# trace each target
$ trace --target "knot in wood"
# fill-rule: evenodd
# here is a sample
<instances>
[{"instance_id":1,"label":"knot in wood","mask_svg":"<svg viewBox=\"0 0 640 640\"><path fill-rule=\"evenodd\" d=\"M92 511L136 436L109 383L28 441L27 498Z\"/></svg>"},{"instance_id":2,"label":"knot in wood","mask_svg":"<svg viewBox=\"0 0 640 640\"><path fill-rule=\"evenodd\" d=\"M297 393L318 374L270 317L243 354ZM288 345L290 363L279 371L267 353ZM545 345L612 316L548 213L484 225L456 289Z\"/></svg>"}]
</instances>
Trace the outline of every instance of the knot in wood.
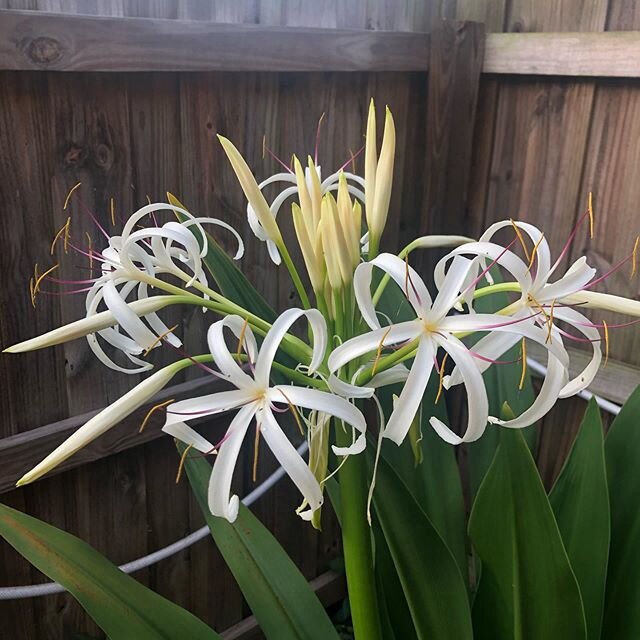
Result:
<instances>
[{"instance_id":1,"label":"knot in wood","mask_svg":"<svg viewBox=\"0 0 640 640\"><path fill-rule=\"evenodd\" d=\"M31 40L26 48L26 52L31 61L39 65L49 65L55 63L62 57L64 48L62 44L57 40L53 38L45 36L41 36Z\"/></svg>"},{"instance_id":2,"label":"knot in wood","mask_svg":"<svg viewBox=\"0 0 640 640\"><path fill-rule=\"evenodd\" d=\"M112 166L113 162L113 151L107 144L101 143L96 146L94 152L94 159L96 164L101 168L108 169Z\"/></svg>"}]
</instances>

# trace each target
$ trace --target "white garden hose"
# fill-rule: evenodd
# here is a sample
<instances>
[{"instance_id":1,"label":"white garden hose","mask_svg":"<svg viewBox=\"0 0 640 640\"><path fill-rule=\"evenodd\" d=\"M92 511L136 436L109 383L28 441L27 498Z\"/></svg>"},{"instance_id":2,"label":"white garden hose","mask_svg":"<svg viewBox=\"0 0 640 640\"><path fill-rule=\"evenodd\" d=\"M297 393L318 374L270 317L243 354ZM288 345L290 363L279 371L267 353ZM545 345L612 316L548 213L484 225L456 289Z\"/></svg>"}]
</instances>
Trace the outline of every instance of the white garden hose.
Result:
<instances>
[{"instance_id":1,"label":"white garden hose","mask_svg":"<svg viewBox=\"0 0 640 640\"><path fill-rule=\"evenodd\" d=\"M209 535L209 530L206 525L182 539L152 553L118 567L124 572L129 574L148 567L185 549ZM0 587L0 600L6 600L19 599L54 594L64 592L65 588L54 582L40 584L6 587ZM280 480L285 474L284 470L280 467L263 482L247 495L242 501L245 506L250 506ZM599 407L612 414L616 415L622 410L620 406L584 389L576 395L586 400L595 399ZM544 365L530 358L527 358L527 365L536 373L541 376L546 375L547 369ZM297 450L302 455L307 451L308 446L305 441Z\"/></svg>"}]
</instances>

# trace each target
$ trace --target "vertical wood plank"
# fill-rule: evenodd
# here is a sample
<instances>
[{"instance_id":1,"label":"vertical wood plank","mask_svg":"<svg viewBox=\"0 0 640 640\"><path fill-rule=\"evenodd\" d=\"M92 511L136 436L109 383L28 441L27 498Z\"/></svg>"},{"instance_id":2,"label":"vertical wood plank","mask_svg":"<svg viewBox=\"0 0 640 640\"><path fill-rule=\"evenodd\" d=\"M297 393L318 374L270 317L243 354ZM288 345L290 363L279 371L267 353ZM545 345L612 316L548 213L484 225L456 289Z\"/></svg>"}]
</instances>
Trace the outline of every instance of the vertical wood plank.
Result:
<instances>
[{"instance_id":1,"label":"vertical wood plank","mask_svg":"<svg viewBox=\"0 0 640 640\"><path fill-rule=\"evenodd\" d=\"M420 234L462 233L466 230L467 210L466 198L471 159L471 147L480 75L484 49L484 30L482 24L466 22L455 23L445 21L431 34L429 81L428 79L425 177L423 214L419 226Z\"/></svg>"}]
</instances>

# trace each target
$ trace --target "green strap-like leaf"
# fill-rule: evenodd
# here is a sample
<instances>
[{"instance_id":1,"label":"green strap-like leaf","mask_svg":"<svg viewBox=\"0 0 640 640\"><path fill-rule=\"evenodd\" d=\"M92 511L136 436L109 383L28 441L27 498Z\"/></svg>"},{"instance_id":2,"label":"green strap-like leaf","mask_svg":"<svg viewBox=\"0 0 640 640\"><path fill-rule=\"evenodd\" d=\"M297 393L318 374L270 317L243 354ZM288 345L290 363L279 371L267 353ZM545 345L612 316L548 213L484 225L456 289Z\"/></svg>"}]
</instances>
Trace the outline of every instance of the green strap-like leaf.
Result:
<instances>
[{"instance_id":1,"label":"green strap-like leaf","mask_svg":"<svg viewBox=\"0 0 640 640\"><path fill-rule=\"evenodd\" d=\"M208 252L204 259L204 263L224 296L245 309L271 323L276 319L277 315L224 250L220 246L211 235L207 233ZM167 193L169 204L188 210L173 194ZM199 235L196 227L191 226L191 230L195 235ZM184 216L176 214L180 220L185 220Z\"/></svg>"},{"instance_id":2,"label":"green strap-like leaf","mask_svg":"<svg viewBox=\"0 0 640 640\"><path fill-rule=\"evenodd\" d=\"M640 459L640 386L629 398L614 421L605 440L605 451L611 512L611 539L602 638L623 639L640 638L640 475L637 470Z\"/></svg>"},{"instance_id":3,"label":"green strap-like leaf","mask_svg":"<svg viewBox=\"0 0 640 640\"><path fill-rule=\"evenodd\" d=\"M521 431L503 429L495 457L478 491L471 514L469 528L471 540L482 562L482 574L473 609L475 640L518 640L522 639L559 640L580 640L586 638L585 618L579 588L565 551L555 519L534 462Z\"/></svg>"},{"instance_id":4,"label":"green strap-like leaf","mask_svg":"<svg viewBox=\"0 0 640 640\"><path fill-rule=\"evenodd\" d=\"M212 516L207 506L207 489L212 468L203 457L187 457L185 467L192 489L204 514L213 538L235 578L260 626L267 638L275 640L337 640L337 633L320 602L301 573L272 535L248 509L241 505L238 519L232 525L224 519ZM179 452L184 452L184 445L178 444Z\"/></svg>"},{"instance_id":5,"label":"green strap-like leaf","mask_svg":"<svg viewBox=\"0 0 640 640\"><path fill-rule=\"evenodd\" d=\"M190 613L145 587L119 569L82 540L41 521L0 504L0 535L40 571L66 588L111 639L133 638L140 640L174 640L178 638L192 638L196 640L214 640L221 637Z\"/></svg>"},{"instance_id":6,"label":"green strap-like leaf","mask_svg":"<svg viewBox=\"0 0 640 640\"><path fill-rule=\"evenodd\" d=\"M432 640L463 640L472 638L470 609L466 586L457 564L446 545L427 516L397 474L385 460L380 459L374 499L375 511L396 569L410 612L417 637Z\"/></svg>"},{"instance_id":7,"label":"green strap-like leaf","mask_svg":"<svg viewBox=\"0 0 640 640\"><path fill-rule=\"evenodd\" d=\"M582 595L587 624L588 638L600 638L610 537L610 523L609 502L604 453L603 428L597 403L592 399L589 404L574 445L559 477L549 496L571 565L575 573Z\"/></svg>"}]
</instances>

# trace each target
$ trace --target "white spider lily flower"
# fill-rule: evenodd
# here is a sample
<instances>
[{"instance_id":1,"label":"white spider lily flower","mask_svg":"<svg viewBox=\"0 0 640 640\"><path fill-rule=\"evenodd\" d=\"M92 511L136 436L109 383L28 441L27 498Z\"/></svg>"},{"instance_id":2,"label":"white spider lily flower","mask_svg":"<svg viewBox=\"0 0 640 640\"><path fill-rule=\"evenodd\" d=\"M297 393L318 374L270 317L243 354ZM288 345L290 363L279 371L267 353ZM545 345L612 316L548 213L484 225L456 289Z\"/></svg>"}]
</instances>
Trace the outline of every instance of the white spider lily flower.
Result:
<instances>
[{"instance_id":1,"label":"white spider lily flower","mask_svg":"<svg viewBox=\"0 0 640 640\"><path fill-rule=\"evenodd\" d=\"M89 346L103 364L122 373L133 374L149 370L154 366L136 356L160 345L159 336L178 348L182 343L153 311L145 315L145 322L130 309L127 298L135 294L139 300L147 299L149 286L161 275L170 274L182 280L187 288L197 281L207 288L208 282L203 262L209 247L203 225L210 224L224 228L233 234L239 244L234 259L242 258L244 250L242 239L232 226L215 218L195 217L183 208L172 204L152 203L139 209L125 223L121 235L110 237L107 246L95 259L101 263L101 277L97 278L87 294L85 305L88 319L97 314L102 303L116 319L116 326L104 328L87 336ZM164 210L169 210L185 218L184 222L170 221L161 226L154 226L137 229L142 219ZM123 353L136 366L124 367L119 365L105 353L98 340L98 336Z\"/></svg>"},{"instance_id":2,"label":"white spider lily flower","mask_svg":"<svg viewBox=\"0 0 640 640\"><path fill-rule=\"evenodd\" d=\"M468 400L468 424L463 435L459 436L434 415L430 419L430 424L445 441L454 444L473 441L481 436L487 424L489 407L485 385L473 351L464 345L453 333L459 332L484 331L522 335L543 345L549 353L549 374L539 396L526 417L533 422L540 412L546 409L548 399L555 400L566 379L568 356L560 343L547 343L545 332L530 319L512 320L493 314L461 315L447 316L461 292L474 262L462 257L456 257L448 271L437 296L433 302L424 282L412 268L395 255L382 254L371 261L360 265L355 273L354 288L361 314L373 331L349 340L334 350L327 361L333 375L344 365L362 356L378 352L385 347L416 341L417 351L399 398L384 430L384 436L399 444L403 441L419 408L440 347L455 362L461 374ZM382 327L379 322L371 292L371 281L374 266L388 273L401 289L417 315L416 319ZM401 380L404 375L400 369L389 378L394 381Z\"/></svg>"},{"instance_id":3,"label":"white spider lily flower","mask_svg":"<svg viewBox=\"0 0 640 640\"><path fill-rule=\"evenodd\" d=\"M6 348L3 352L12 353L18 353L32 351L65 343L95 333L100 332L119 323L112 311L106 310L88 316L60 327L41 335L16 344ZM127 304L129 308L136 316L145 317L175 303L175 296L169 295L146 297Z\"/></svg>"},{"instance_id":4,"label":"white spider lily flower","mask_svg":"<svg viewBox=\"0 0 640 640\"><path fill-rule=\"evenodd\" d=\"M324 412L351 425L360 435L352 447L332 448L337 455L347 455L360 452L364 447L365 420L360 411L346 400L320 390L287 385L271 385L269 377L273 362L281 341L293 323L303 315L308 319L313 335L313 352L309 369L312 373L323 361L327 343L327 330L325 320L317 310L288 309L276 320L265 337L259 352L252 331L239 316L230 315L212 325L208 332L208 342L214 361L221 373L237 389L212 394L178 402L169 406L164 431L204 453L217 453L209 484L208 503L212 513L233 522L237 517L239 505L238 497L230 494L233 473L242 443L254 417L260 434L301 493L309 506L308 510L299 514L305 519L310 520L323 501L320 484L277 423L274 413L278 405ZM191 419L215 414L233 409L239 409L220 444L214 445L185 424ZM249 359L252 371L248 373L241 368L231 354L225 340L224 328L229 329L240 339Z\"/></svg>"},{"instance_id":5,"label":"white spider lily flower","mask_svg":"<svg viewBox=\"0 0 640 640\"><path fill-rule=\"evenodd\" d=\"M366 132L365 157L365 209L368 231L368 243L377 249L378 244L385 227L388 214L392 186L396 138L394 121L390 109L386 108L383 138L379 159L377 152L375 104L371 99Z\"/></svg>"},{"instance_id":6,"label":"white spider lily flower","mask_svg":"<svg viewBox=\"0 0 640 640\"><path fill-rule=\"evenodd\" d=\"M150 401L157 393L165 387L178 372L190 363L182 361L163 368L147 378L110 405L99 412L78 429L37 465L18 480L17 486L21 486L35 481L59 465L85 446L103 434L139 408Z\"/></svg>"},{"instance_id":7,"label":"white spider lily flower","mask_svg":"<svg viewBox=\"0 0 640 640\"><path fill-rule=\"evenodd\" d=\"M597 271L588 265L585 257L581 257L572 264L563 276L552 282L550 280L560 263L560 258L552 266L549 246L542 233L533 225L522 222L501 221L490 226L477 243L469 243L455 249L437 264L434 275L436 283L443 283L445 266L449 260L460 255L474 255L479 257L482 265L486 259L491 259L511 274L521 288L520 298L507 308L512 317L533 316L536 323L547 329L547 342L572 339L572 335L554 325L554 321L561 321L578 330L583 337L573 339L590 344L592 349L592 356L587 366L563 387L558 396L562 398L572 396L589 386L597 374L602 358L600 333L589 319L571 306L594 277ZM529 265L511 251L489 241L500 228L515 226L532 240L533 248L529 253ZM482 338L473 348L487 359L496 359L518 342L518 336L493 334ZM444 382L447 387L461 382L459 372L454 371L451 377ZM487 368L487 362L481 362L479 366L483 370ZM519 424L519 418L508 422L510 424ZM535 262L535 275L530 275Z\"/></svg>"}]
</instances>

